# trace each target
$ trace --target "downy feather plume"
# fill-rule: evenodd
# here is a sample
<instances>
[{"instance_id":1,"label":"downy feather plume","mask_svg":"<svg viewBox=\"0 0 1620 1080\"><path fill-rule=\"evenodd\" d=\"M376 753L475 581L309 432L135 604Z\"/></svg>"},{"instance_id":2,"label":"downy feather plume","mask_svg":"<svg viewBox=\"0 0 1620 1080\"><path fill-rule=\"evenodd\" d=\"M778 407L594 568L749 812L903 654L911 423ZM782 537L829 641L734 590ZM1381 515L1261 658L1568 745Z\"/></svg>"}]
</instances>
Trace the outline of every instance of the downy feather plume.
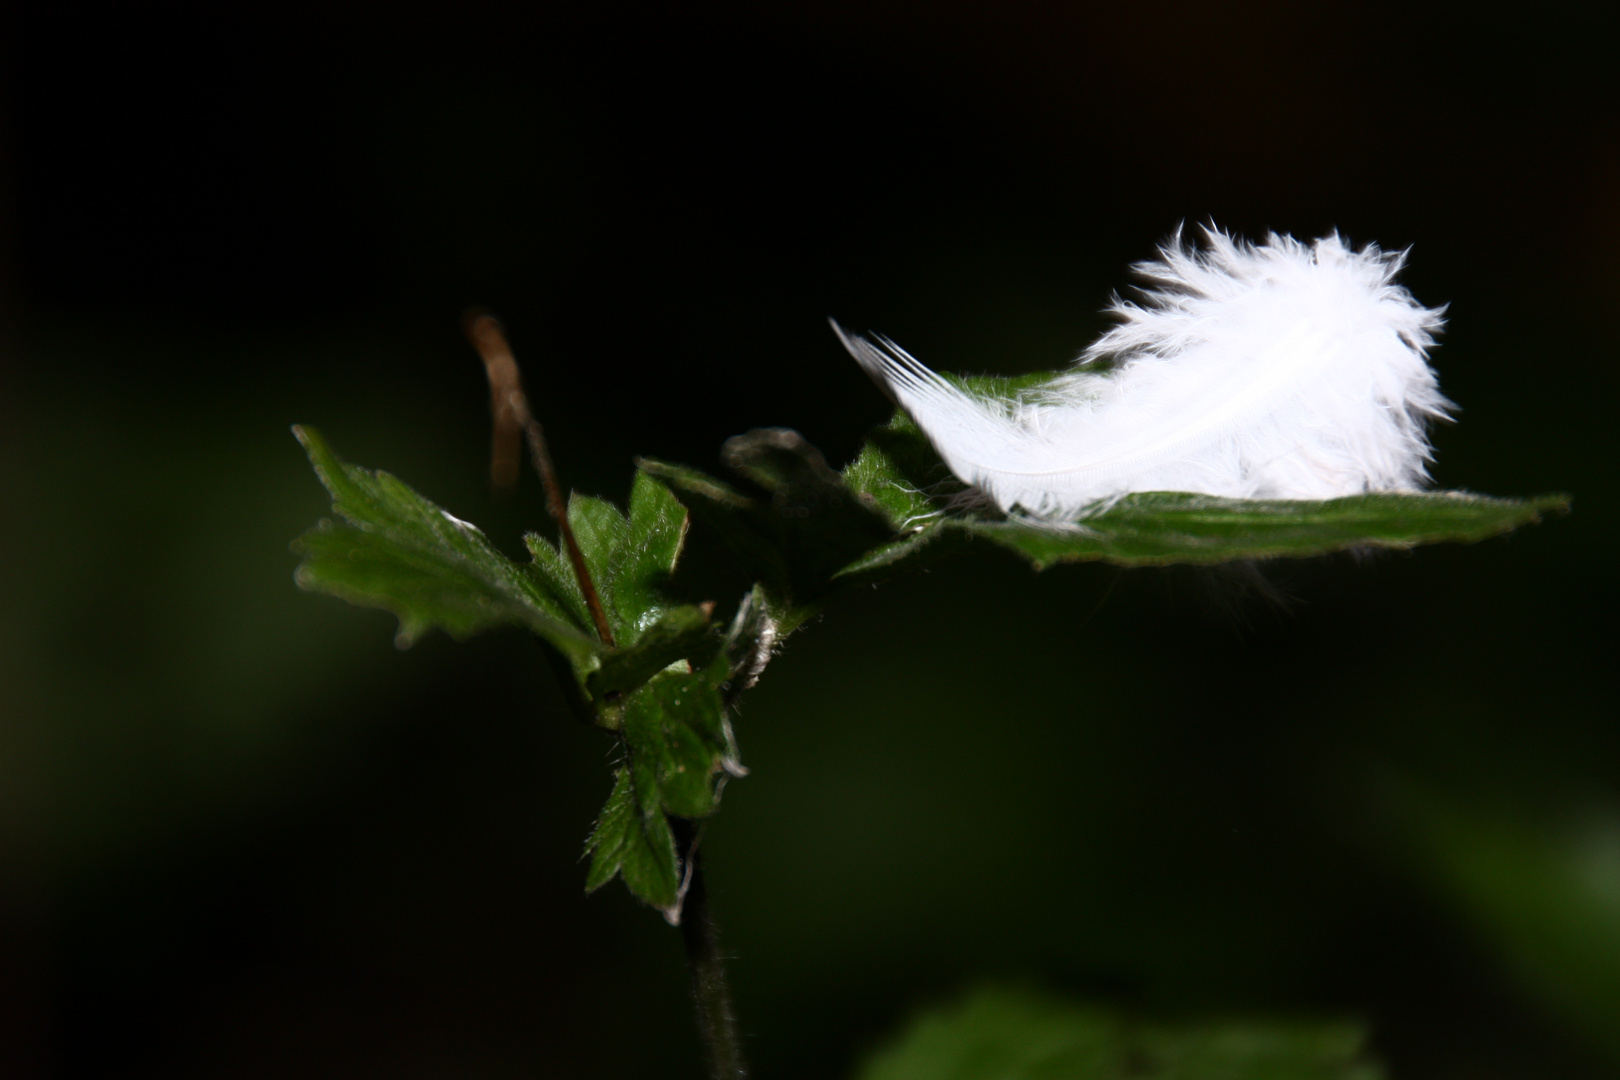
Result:
<instances>
[{"instance_id":1,"label":"downy feather plume","mask_svg":"<svg viewBox=\"0 0 1620 1080\"><path fill-rule=\"evenodd\" d=\"M1160 259L1133 267L1148 282L1138 303L1116 298L1108 311L1121 320L1083 353L1072 369L1040 387L1005 399L960 390L882 336L872 341L833 327L856 360L922 429L953 473L1011 515L1053 522L1076 521L1133 492L1180 491L1236 498L1324 499L1376 491L1416 489L1427 481L1428 421L1446 418L1451 405L1441 394L1425 355L1443 321L1443 309L1425 309L1395 280L1405 254L1349 249L1336 233L1309 245L1275 234L1254 245L1208 227L1202 248L1183 243L1179 233L1160 249Z\"/></svg>"}]
</instances>

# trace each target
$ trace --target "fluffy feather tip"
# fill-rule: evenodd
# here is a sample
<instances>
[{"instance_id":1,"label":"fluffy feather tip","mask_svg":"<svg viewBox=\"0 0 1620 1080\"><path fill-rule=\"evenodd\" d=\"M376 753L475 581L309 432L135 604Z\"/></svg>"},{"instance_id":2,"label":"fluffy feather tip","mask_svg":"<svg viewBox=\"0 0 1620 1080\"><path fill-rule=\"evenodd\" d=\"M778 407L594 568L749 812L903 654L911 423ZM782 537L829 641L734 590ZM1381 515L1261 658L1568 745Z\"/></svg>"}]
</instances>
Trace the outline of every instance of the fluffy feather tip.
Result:
<instances>
[{"instance_id":1,"label":"fluffy feather tip","mask_svg":"<svg viewBox=\"0 0 1620 1080\"><path fill-rule=\"evenodd\" d=\"M1004 399L977 395L938 375L885 337L870 340L832 326L849 352L925 433L953 473L1009 514L1051 522L1076 521L1134 492L1181 491L1235 498L1326 499L1368 492L1417 489L1427 482L1428 422L1450 415L1426 355L1443 323L1443 309L1424 309L1395 279L1405 254L1348 248L1336 233L1309 244L1275 234L1255 245L1207 227L1202 246L1184 243L1179 233L1159 249L1159 258L1133 267L1147 282L1136 302L1116 299L1109 310L1120 321L1086 350L1072 368L1039 388Z\"/></svg>"}]
</instances>

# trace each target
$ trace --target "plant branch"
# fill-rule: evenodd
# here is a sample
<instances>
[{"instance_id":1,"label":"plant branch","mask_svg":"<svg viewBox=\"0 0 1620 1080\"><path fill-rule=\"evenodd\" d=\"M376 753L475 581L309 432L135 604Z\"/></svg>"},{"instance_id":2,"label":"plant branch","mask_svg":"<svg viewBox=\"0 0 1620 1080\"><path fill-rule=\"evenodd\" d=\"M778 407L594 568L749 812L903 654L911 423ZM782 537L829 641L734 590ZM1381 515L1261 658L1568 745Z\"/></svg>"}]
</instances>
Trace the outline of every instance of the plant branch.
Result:
<instances>
[{"instance_id":1,"label":"plant branch","mask_svg":"<svg viewBox=\"0 0 1620 1080\"><path fill-rule=\"evenodd\" d=\"M557 524L579 586L601 641L610 646L616 645L603 606L580 547L568 520L566 505L541 427L529 408L517 364L498 320L486 312L474 312L464 321L467 336L483 360L491 389L494 426L491 468L492 483L498 488L510 488L517 480L518 464L517 437L519 430L526 437L532 461L544 487L549 512Z\"/></svg>"},{"instance_id":2,"label":"plant branch","mask_svg":"<svg viewBox=\"0 0 1620 1080\"><path fill-rule=\"evenodd\" d=\"M679 848L687 852L689 876L680 925L686 949L699 1030L705 1048L710 1080L744 1080L748 1073L742 1050L741 1039L724 969L724 956L720 949L717 930L709 906L694 823L681 819L671 819Z\"/></svg>"}]
</instances>

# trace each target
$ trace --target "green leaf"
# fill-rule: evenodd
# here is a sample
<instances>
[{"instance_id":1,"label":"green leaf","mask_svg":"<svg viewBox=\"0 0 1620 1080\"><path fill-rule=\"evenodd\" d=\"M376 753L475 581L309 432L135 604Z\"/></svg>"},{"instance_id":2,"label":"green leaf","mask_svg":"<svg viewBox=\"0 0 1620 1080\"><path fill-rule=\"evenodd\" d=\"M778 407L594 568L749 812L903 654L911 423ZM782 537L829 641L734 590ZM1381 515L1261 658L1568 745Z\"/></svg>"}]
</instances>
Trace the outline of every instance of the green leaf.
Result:
<instances>
[{"instance_id":1,"label":"green leaf","mask_svg":"<svg viewBox=\"0 0 1620 1080\"><path fill-rule=\"evenodd\" d=\"M589 677L588 686L592 696L598 698L635 689L677 661L692 659L695 666L706 666L722 643L710 622L710 608L689 605L670 609L628 647L611 652L602 659L600 668Z\"/></svg>"},{"instance_id":2,"label":"green leaf","mask_svg":"<svg viewBox=\"0 0 1620 1080\"><path fill-rule=\"evenodd\" d=\"M622 767L616 771L615 785L585 849L593 855L586 883L587 892L594 891L621 874L632 893L649 904L678 918L680 895L680 871L673 836L666 817L659 808L655 791L648 797L650 785L630 767Z\"/></svg>"},{"instance_id":3,"label":"green leaf","mask_svg":"<svg viewBox=\"0 0 1620 1080\"><path fill-rule=\"evenodd\" d=\"M1499 499L1459 492L1379 493L1321 501L1283 500L1235 500L1185 493L1146 493L1128 496L1108 511L1067 530L1056 530L1010 522L968 522L963 529L1022 554L1039 568L1059 562L1101 560L1123 565L1207 564L1240 559L1310 556L1359 547L1405 548L1441 541L1473 542L1537 521L1544 512L1568 509L1569 496L1558 494L1528 499Z\"/></svg>"},{"instance_id":4,"label":"green leaf","mask_svg":"<svg viewBox=\"0 0 1620 1080\"><path fill-rule=\"evenodd\" d=\"M770 494L770 520L778 546L783 550L795 594L808 598L823 592L832 574L856 556L893 539L894 529L875 505L847 486L842 476L828 466L821 452L796 432L780 428L755 430L728 440L722 449L722 462Z\"/></svg>"},{"instance_id":5,"label":"green leaf","mask_svg":"<svg viewBox=\"0 0 1620 1080\"><path fill-rule=\"evenodd\" d=\"M848 488L840 475L828 466L820 452L795 432L781 428L756 430L728 440L722 451L722 461L762 489L768 498L755 499L695 470L642 458L641 470L663 479L702 522L716 533L766 588L786 632L811 614L833 589L841 586L832 579L840 569L866 552L894 539L894 530L876 504Z\"/></svg>"},{"instance_id":6,"label":"green leaf","mask_svg":"<svg viewBox=\"0 0 1620 1080\"><path fill-rule=\"evenodd\" d=\"M569 500L568 519L602 603L617 648L606 653L599 669L584 679L586 691L596 701L634 689L674 662L696 656L701 666L712 656L720 641L709 625L709 607L671 607L662 592L679 558L687 525L687 511L666 486L647 474L638 473L633 483L628 516L603 499L574 494ZM531 533L524 538L537 564L547 567L552 575L564 574L566 588L560 600L580 625L592 626L584 598L561 547ZM614 729L621 724L616 709L599 712L596 721Z\"/></svg>"},{"instance_id":7,"label":"green leaf","mask_svg":"<svg viewBox=\"0 0 1620 1080\"><path fill-rule=\"evenodd\" d=\"M728 668L723 656L708 669L692 674L664 671L630 697L624 709L624 735L634 763L650 768L664 810L671 815L692 819L708 816L716 809L725 778L743 775L720 689Z\"/></svg>"},{"instance_id":8,"label":"green leaf","mask_svg":"<svg viewBox=\"0 0 1620 1080\"><path fill-rule=\"evenodd\" d=\"M663 591L679 559L688 525L687 510L665 485L638 471L633 482L629 506L629 529L622 544L613 587L615 609L624 623L635 625L639 632L656 621L655 614L664 611Z\"/></svg>"},{"instance_id":9,"label":"green leaf","mask_svg":"<svg viewBox=\"0 0 1620 1080\"><path fill-rule=\"evenodd\" d=\"M458 638L498 625L523 625L560 650L577 669L593 669L604 647L583 631L559 597L567 584L545 565L518 566L494 548L478 529L451 516L390 475L344 464L313 428L294 427L320 479L329 490L340 522L323 522L295 542L295 550L304 557L296 576L302 588L333 594L356 604L389 610L400 619L397 641L404 647L435 626Z\"/></svg>"},{"instance_id":10,"label":"green leaf","mask_svg":"<svg viewBox=\"0 0 1620 1080\"><path fill-rule=\"evenodd\" d=\"M295 428L343 523L324 523L299 539L301 585L396 613L403 645L433 626L460 637L497 625L525 625L558 648L589 700L573 701L592 721L621 730L628 757L586 847L592 856L586 887L592 891L619 875L638 897L678 921L681 898L679 862L668 816L699 818L714 812L725 777L742 774L722 695L739 647L711 625L711 605L671 607L661 594L681 551L687 511L665 486L648 474L637 475L627 516L605 500L574 496L567 513L619 648L597 642L574 570L560 548L533 534L526 539L534 560L524 567L504 558L477 529L452 517L389 475L345 465L311 429Z\"/></svg>"},{"instance_id":11,"label":"green leaf","mask_svg":"<svg viewBox=\"0 0 1620 1080\"><path fill-rule=\"evenodd\" d=\"M743 774L721 692L732 666L716 645L710 665L695 672L662 670L623 702L621 728L627 760L586 848L594 854L587 878L587 891L594 891L619 873L634 895L660 909L671 922L679 921L682 897L680 867L667 817L702 818L716 811L725 779Z\"/></svg>"},{"instance_id":12,"label":"green leaf","mask_svg":"<svg viewBox=\"0 0 1620 1080\"><path fill-rule=\"evenodd\" d=\"M789 591L791 578L786 561L774 538L775 529L768 510L758 501L695 469L645 458L636 461L641 471L664 482L703 525L715 533L745 568L778 594Z\"/></svg>"},{"instance_id":13,"label":"green leaf","mask_svg":"<svg viewBox=\"0 0 1620 1080\"><path fill-rule=\"evenodd\" d=\"M709 608L669 606L661 594L681 551L687 520L686 510L664 485L648 475L636 476L627 516L602 499L576 496L570 500L569 518L606 611L618 650L600 643L569 560L558 547L533 534L525 538L533 560L522 566L504 557L475 527L455 519L393 477L342 463L313 429L294 428L331 495L340 523L324 522L295 543L303 559L297 579L305 588L331 593L357 604L390 610L401 620L397 639L403 647L434 626L460 638L497 625L524 625L561 651L586 699L573 702L594 722L618 727L617 712L596 708L608 695L629 692L678 660L692 658L705 667L721 646L720 634L709 626Z\"/></svg>"},{"instance_id":14,"label":"green leaf","mask_svg":"<svg viewBox=\"0 0 1620 1080\"><path fill-rule=\"evenodd\" d=\"M994 520L950 510L951 499L963 490L913 423L901 413L886 427L876 432L844 474L847 485L881 508L900 537L863 554L838 572L844 576L869 573L909 560L937 541L982 539L1017 553L1039 568L1062 562L1099 560L1126 566L1217 563L1230 560L1309 556L1362 547L1404 548L1440 541L1473 542L1538 520L1543 513L1568 510L1570 497L1561 493L1528 499L1491 498L1460 492L1378 493L1331 500L1239 500L1187 493L1143 493L1127 496L1107 510L1075 524L1036 524L1015 520Z\"/></svg>"},{"instance_id":15,"label":"green leaf","mask_svg":"<svg viewBox=\"0 0 1620 1080\"><path fill-rule=\"evenodd\" d=\"M661 593L678 560L686 532L687 511L662 483L639 472L632 486L629 515L622 514L612 503L595 497L571 495L567 516L603 606L616 644L621 648L635 643L646 630L659 622L669 605ZM558 546L533 533L524 537L537 566L545 566L548 576L562 581L558 599L580 626L593 625L567 558Z\"/></svg>"},{"instance_id":16,"label":"green leaf","mask_svg":"<svg viewBox=\"0 0 1620 1080\"><path fill-rule=\"evenodd\" d=\"M1344 1023L1255 1022L1163 1026L1132 1023L1111 1012L1019 989L983 988L961 1002L917 1017L893 1045L878 1052L856 1073L857 1080L1117 1080L1123 1076L1139 1080L1378 1080L1384 1072L1364 1057L1364 1037L1356 1025Z\"/></svg>"}]
</instances>

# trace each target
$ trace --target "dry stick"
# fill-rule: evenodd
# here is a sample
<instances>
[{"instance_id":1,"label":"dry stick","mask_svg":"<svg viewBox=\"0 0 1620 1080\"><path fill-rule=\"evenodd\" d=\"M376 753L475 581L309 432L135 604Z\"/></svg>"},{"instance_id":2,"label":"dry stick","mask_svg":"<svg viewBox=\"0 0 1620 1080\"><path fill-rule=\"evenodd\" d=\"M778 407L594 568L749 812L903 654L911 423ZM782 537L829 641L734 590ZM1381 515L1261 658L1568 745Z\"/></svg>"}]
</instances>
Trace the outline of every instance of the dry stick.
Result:
<instances>
[{"instance_id":1,"label":"dry stick","mask_svg":"<svg viewBox=\"0 0 1620 1080\"><path fill-rule=\"evenodd\" d=\"M497 321L483 312L468 315L465 324L466 333L484 361L490 390L493 427L491 457L491 484L498 491L509 491L518 480L520 438L524 418L528 413L518 367Z\"/></svg>"},{"instance_id":2,"label":"dry stick","mask_svg":"<svg viewBox=\"0 0 1620 1080\"><path fill-rule=\"evenodd\" d=\"M510 487L517 478L516 434L520 429L526 437L532 460L544 486L549 513L556 522L586 604L602 642L611 647L615 644L602 604L577 541L568 520L566 507L541 427L529 409L517 364L497 319L486 313L474 313L467 318L465 326L467 335L484 362L491 389L494 424L492 455L492 482L498 487Z\"/></svg>"}]
</instances>

